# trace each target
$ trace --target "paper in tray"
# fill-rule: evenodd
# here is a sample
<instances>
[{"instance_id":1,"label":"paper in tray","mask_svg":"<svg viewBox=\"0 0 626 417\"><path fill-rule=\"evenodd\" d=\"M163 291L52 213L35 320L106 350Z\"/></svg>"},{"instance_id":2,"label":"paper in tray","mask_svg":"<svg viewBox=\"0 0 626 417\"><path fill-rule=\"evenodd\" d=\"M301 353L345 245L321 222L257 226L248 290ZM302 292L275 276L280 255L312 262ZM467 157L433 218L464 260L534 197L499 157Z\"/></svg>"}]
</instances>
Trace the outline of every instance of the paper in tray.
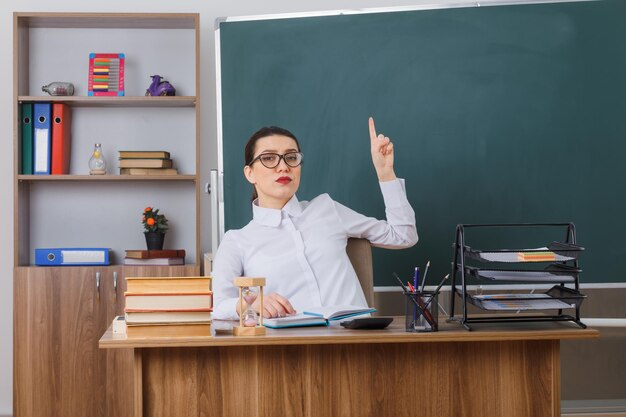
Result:
<instances>
[{"instance_id":1,"label":"paper in tray","mask_svg":"<svg viewBox=\"0 0 626 417\"><path fill-rule=\"evenodd\" d=\"M557 299L548 298L546 299L540 299L504 300L498 300L498 299L482 301L482 308L486 310L506 311L511 310L517 311L518 310L540 310L565 309L574 308L575 304L569 304Z\"/></svg>"},{"instance_id":2,"label":"paper in tray","mask_svg":"<svg viewBox=\"0 0 626 417\"><path fill-rule=\"evenodd\" d=\"M468 256L474 259L482 261L511 263L530 262L564 262L576 259L574 256L567 256L551 251L546 247L541 247L539 248L514 250L500 251L478 251L472 250L468 251Z\"/></svg>"},{"instance_id":3,"label":"paper in tray","mask_svg":"<svg viewBox=\"0 0 626 417\"><path fill-rule=\"evenodd\" d=\"M471 276L495 281L537 282L559 282L568 283L575 282L575 275L581 271L575 268L563 269L556 265L551 269L552 265L544 270L529 271L525 270L480 269L472 267L466 267L466 273Z\"/></svg>"},{"instance_id":4,"label":"paper in tray","mask_svg":"<svg viewBox=\"0 0 626 417\"><path fill-rule=\"evenodd\" d=\"M507 293L493 294L471 295L469 299L471 303L483 309L494 311L541 310L566 309L579 307L586 296L578 291L564 286L556 285L545 293Z\"/></svg>"}]
</instances>

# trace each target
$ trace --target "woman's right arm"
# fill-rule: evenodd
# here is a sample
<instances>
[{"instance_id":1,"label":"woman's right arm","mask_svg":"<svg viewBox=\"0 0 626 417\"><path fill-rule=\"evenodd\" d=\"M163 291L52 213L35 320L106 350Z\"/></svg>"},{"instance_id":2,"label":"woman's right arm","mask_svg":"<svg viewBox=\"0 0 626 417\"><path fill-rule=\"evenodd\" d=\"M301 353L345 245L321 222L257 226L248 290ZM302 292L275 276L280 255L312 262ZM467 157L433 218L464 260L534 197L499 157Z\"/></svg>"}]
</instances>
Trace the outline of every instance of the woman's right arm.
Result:
<instances>
[{"instance_id":1,"label":"woman's right arm","mask_svg":"<svg viewBox=\"0 0 626 417\"><path fill-rule=\"evenodd\" d=\"M213 265L213 318L225 320L239 320L239 294L238 289L233 283L234 278L244 276L243 257L242 252L232 234L227 232L217 251ZM265 295L264 300L263 316L267 318L278 317L283 317L288 314L292 314L296 312L289 300L277 293L270 293ZM252 307L259 313L259 300L258 297Z\"/></svg>"},{"instance_id":2,"label":"woman's right arm","mask_svg":"<svg viewBox=\"0 0 626 417\"><path fill-rule=\"evenodd\" d=\"M239 318L237 314L238 290L233 283L234 278L243 275L242 253L237 243L230 233L227 232L217 251L213 264L213 269L212 273L213 281L213 318L227 320L236 320Z\"/></svg>"}]
</instances>

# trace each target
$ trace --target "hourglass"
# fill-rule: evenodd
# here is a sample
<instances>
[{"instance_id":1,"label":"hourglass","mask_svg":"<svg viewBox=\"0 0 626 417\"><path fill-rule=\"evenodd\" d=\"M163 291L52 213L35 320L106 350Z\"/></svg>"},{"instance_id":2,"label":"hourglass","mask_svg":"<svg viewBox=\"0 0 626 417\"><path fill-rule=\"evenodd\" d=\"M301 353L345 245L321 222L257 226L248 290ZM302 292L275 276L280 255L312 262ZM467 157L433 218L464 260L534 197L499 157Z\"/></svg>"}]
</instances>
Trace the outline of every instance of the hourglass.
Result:
<instances>
[{"instance_id":1,"label":"hourglass","mask_svg":"<svg viewBox=\"0 0 626 417\"><path fill-rule=\"evenodd\" d=\"M241 307L239 322L239 326L234 326L233 333L236 336L248 336L265 335L266 333L263 323L263 316L261 313L258 317L252 306L258 296L259 300L259 311L263 312L263 288L265 285L265 278L259 278L239 277L234 280L234 285L239 287L239 304Z\"/></svg>"}]
</instances>

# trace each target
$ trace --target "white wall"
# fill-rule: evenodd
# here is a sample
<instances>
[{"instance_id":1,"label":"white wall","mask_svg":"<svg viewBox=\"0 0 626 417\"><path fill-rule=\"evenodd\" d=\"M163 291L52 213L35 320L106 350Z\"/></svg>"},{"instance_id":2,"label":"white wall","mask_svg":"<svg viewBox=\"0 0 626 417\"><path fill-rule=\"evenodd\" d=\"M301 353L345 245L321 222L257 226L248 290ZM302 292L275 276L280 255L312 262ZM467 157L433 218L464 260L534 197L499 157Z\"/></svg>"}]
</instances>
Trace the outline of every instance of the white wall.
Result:
<instances>
[{"instance_id":1,"label":"white wall","mask_svg":"<svg viewBox=\"0 0 626 417\"><path fill-rule=\"evenodd\" d=\"M425 1L421 0L322 0L297 2L286 0L234 0L221 2L180 0L175 2L154 0L109 0L105 2L89 2L74 0L57 0L53 2L41 0L0 1L0 71L3 88L0 97L0 231L0 322L0 412L0 416L12 414L12 293L13 215L13 174L15 170L12 164L13 111L12 98L12 58L12 15L13 11L98 12L198 12L201 16L201 87L202 107L201 148L202 158L205 162L202 166L203 183L207 181L210 169L217 168L215 120L214 20L219 17L300 12L306 11L385 7L421 4L470 3L466 1L436 0ZM210 221L208 195L202 195L202 251L210 250Z\"/></svg>"}]
</instances>

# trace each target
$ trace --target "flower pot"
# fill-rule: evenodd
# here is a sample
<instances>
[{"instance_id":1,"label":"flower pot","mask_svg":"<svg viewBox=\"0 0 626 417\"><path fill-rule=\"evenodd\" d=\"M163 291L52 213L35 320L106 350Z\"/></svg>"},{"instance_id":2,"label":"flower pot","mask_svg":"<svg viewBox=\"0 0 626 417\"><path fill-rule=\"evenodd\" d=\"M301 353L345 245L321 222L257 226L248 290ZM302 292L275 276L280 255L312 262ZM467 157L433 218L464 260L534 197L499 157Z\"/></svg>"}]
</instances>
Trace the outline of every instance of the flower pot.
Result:
<instances>
[{"instance_id":1,"label":"flower pot","mask_svg":"<svg viewBox=\"0 0 626 417\"><path fill-rule=\"evenodd\" d=\"M164 240L165 234L160 232L144 232L145 237L148 250L163 250Z\"/></svg>"}]
</instances>

